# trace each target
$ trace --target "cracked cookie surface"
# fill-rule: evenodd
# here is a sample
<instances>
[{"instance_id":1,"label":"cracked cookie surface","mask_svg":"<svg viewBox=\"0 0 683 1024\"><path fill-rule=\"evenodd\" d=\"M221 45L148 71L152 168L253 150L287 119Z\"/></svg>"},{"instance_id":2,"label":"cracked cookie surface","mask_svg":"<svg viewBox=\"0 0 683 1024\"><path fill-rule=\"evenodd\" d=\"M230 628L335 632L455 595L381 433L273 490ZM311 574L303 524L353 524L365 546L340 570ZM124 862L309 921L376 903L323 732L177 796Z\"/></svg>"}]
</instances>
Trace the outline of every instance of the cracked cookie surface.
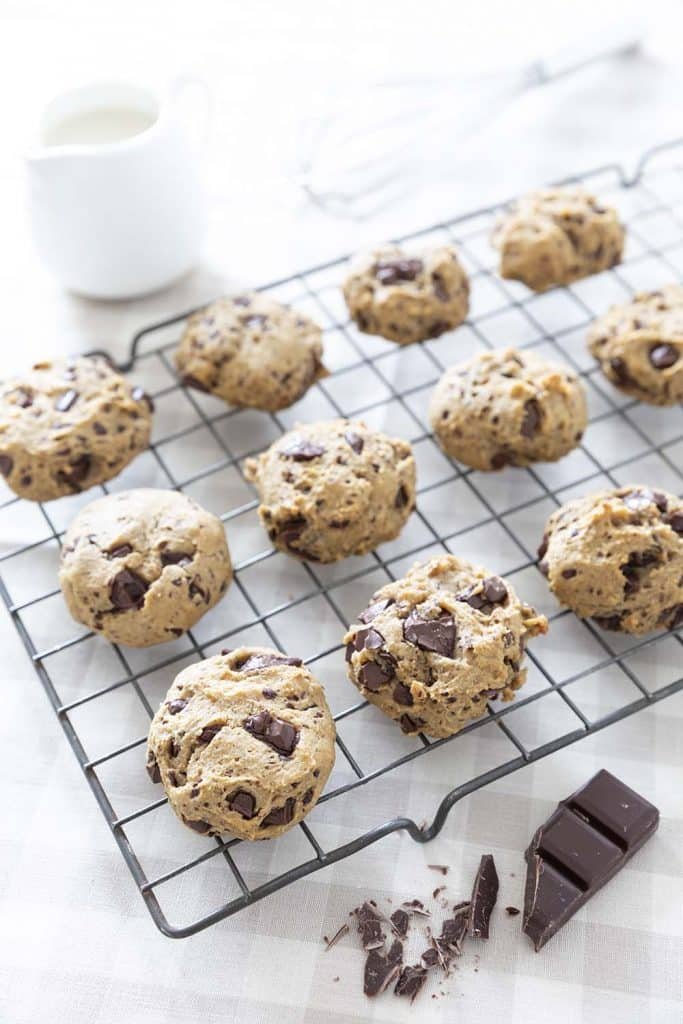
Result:
<instances>
[{"instance_id":1,"label":"cracked cookie surface","mask_svg":"<svg viewBox=\"0 0 683 1024\"><path fill-rule=\"evenodd\" d=\"M547 577L550 588L560 602L582 617L591 617L603 628L638 634L677 627L683 624L683 500L665 492L634 484L612 490L605 490L568 502L550 516L539 552L539 567Z\"/></svg>"},{"instance_id":2,"label":"cracked cookie surface","mask_svg":"<svg viewBox=\"0 0 683 1024\"><path fill-rule=\"evenodd\" d=\"M175 356L176 369L186 385L211 393L237 407L251 407L267 411L283 410L299 399L315 381L327 375L322 359L322 330L307 316L277 302L265 294L252 292L220 299L190 317Z\"/></svg>"},{"instance_id":3,"label":"cracked cookie surface","mask_svg":"<svg viewBox=\"0 0 683 1024\"><path fill-rule=\"evenodd\" d=\"M430 401L429 418L433 430L444 452L469 466L481 470L498 470L508 465L525 466L537 461L555 461L573 449L581 440L588 419L584 387L576 374L568 367L546 361L527 350L504 349L479 354L468 361L449 368L441 378Z\"/></svg>"},{"instance_id":4,"label":"cracked cookie surface","mask_svg":"<svg viewBox=\"0 0 683 1024\"><path fill-rule=\"evenodd\" d=\"M175 639L191 627L221 598L233 576L224 528L220 520L180 492L151 489L140 489L108 495L83 507L65 534L60 567L60 587L73 618L111 641L135 647L143 647Z\"/></svg>"},{"instance_id":5,"label":"cracked cookie surface","mask_svg":"<svg viewBox=\"0 0 683 1024\"><path fill-rule=\"evenodd\" d=\"M80 492L113 478L149 444L153 402L142 388L132 385L102 357L80 357L67 360L46 361L35 364L29 372L0 386L0 471L13 491L27 500L46 501Z\"/></svg>"},{"instance_id":6,"label":"cracked cookie surface","mask_svg":"<svg viewBox=\"0 0 683 1024\"><path fill-rule=\"evenodd\" d=\"M382 336L399 344L407 344L435 337L460 325L466 318L469 306L469 281L458 260L457 253L453 246L443 245L431 249L409 252L395 246L385 246L355 258L342 288L350 314L361 331Z\"/></svg>"},{"instance_id":7,"label":"cracked cookie surface","mask_svg":"<svg viewBox=\"0 0 683 1024\"><path fill-rule=\"evenodd\" d=\"M362 422L340 419L296 426L258 457L245 461L245 476L257 487L261 500L259 516L273 544L286 553L309 561L333 562L351 555L361 555L398 535L415 506L416 468L410 444L369 429Z\"/></svg>"},{"instance_id":8,"label":"cracked cookie surface","mask_svg":"<svg viewBox=\"0 0 683 1024\"><path fill-rule=\"evenodd\" d=\"M655 405L673 405L683 402L683 286L671 283L658 290L636 294L631 302L614 306L591 325L587 340L588 348L609 380L622 391L642 401Z\"/></svg>"},{"instance_id":9,"label":"cracked cookie surface","mask_svg":"<svg viewBox=\"0 0 683 1024\"><path fill-rule=\"evenodd\" d=\"M268 648L239 648L189 666L177 676L150 725L147 753L147 771L153 781L162 783L172 808L185 825L204 835L228 832L249 840L272 838L295 826L317 804L335 760L335 729L322 686L299 660Z\"/></svg>"},{"instance_id":10,"label":"cracked cookie surface","mask_svg":"<svg viewBox=\"0 0 683 1024\"><path fill-rule=\"evenodd\" d=\"M547 631L547 619L519 599L509 582L452 555L444 555L413 567L406 576L378 590L345 636L348 676L366 698L399 724L406 734L422 732L437 738L451 735L486 712L486 700L497 698L509 700L525 681L526 671L521 667L526 640Z\"/></svg>"},{"instance_id":11,"label":"cracked cookie surface","mask_svg":"<svg viewBox=\"0 0 683 1024\"><path fill-rule=\"evenodd\" d=\"M521 281L534 291L540 292L556 285L564 285L614 266L621 261L625 232L615 209L602 203L581 188L565 187L537 191L518 200L494 228L492 243L500 252L500 272L502 277Z\"/></svg>"}]
</instances>

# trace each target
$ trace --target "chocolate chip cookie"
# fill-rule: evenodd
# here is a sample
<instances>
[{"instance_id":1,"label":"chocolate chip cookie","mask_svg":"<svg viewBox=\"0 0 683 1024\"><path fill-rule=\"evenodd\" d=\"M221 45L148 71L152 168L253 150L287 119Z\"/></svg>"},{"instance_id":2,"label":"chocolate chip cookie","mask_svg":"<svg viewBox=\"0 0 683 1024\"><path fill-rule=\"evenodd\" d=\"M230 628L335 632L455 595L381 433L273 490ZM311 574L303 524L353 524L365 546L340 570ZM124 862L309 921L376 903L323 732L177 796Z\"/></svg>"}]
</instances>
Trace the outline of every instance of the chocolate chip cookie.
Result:
<instances>
[{"instance_id":1,"label":"chocolate chip cookie","mask_svg":"<svg viewBox=\"0 0 683 1024\"><path fill-rule=\"evenodd\" d=\"M78 514L65 534L60 567L60 586L73 618L111 641L134 647L144 647L175 639L193 626L222 596L233 577L224 528L220 520L180 492L140 488L106 496L87 505Z\"/></svg>"},{"instance_id":2,"label":"chocolate chip cookie","mask_svg":"<svg viewBox=\"0 0 683 1024\"><path fill-rule=\"evenodd\" d=\"M351 555L360 555L397 536L415 506L416 469L410 444L368 429L363 422L341 419L296 426L257 458L245 461L245 476L257 487L261 500L259 516L273 544L282 551L302 559L318 562L333 562Z\"/></svg>"},{"instance_id":3,"label":"chocolate chip cookie","mask_svg":"<svg viewBox=\"0 0 683 1024\"><path fill-rule=\"evenodd\" d=\"M486 711L486 700L494 698L510 699L525 680L526 672L521 666L526 640L547 631L547 619L519 599L508 582L484 569L447 554L413 567L405 577L378 590L344 638L349 677L368 700L397 722L406 734L423 733L437 737L450 736Z\"/></svg>"},{"instance_id":4,"label":"chocolate chip cookie","mask_svg":"<svg viewBox=\"0 0 683 1024\"><path fill-rule=\"evenodd\" d=\"M603 372L616 387L635 398L654 405L673 405L683 402L683 286L671 284L656 291L638 293L631 302L612 307L608 312L594 322L588 334L588 348L598 361Z\"/></svg>"},{"instance_id":5,"label":"chocolate chip cookie","mask_svg":"<svg viewBox=\"0 0 683 1024\"><path fill-rule=\"evenodd\" d=\"M350 315L362 332L379 335L403 345L435 337L460 325L466 318L469 306L469 281L458 260L456 251L452 246L443 245L431 249L409 253L396 246L385 246L356 258L344 283L343 290Z\"/></svg>"},{"instance_id":6,"label":"chocolate chip cookie","mask_svg":"<svg viewBox=\"0 0 683 1024\"><path fill-rule=\"evenodd\" d=\"M615 209L600 202L592 195L577 186L537 191L520 199L498 223L492 237L492 244L500 251L500 272L502 277L521 281L537 293L557 285L566 285L576 280L603 271L621 261L625 232Z\"/></svg>"},{"instance_id":7,"label":"chocolate chip cookie","mask_svg":"<svg viewBox=\"0 0 683 1024\"><path fill-rule=\"evenodd\" d=\"M46 361L35 364L29 372L0 386L0 471L14 492L29 500L46 501L86 490L114 477L149 444L153 401L141 388L130 385L103 357L80 357L64 361Z\"/></svg>"},{"instance_id":8,"label":"chocolate chip cookie","mask_svg":"<svg viewBox=\"0 0 683 1024\"><path fill-rule=\"evenodd\" d=\"M683 626L683 501L668 493L639 485L630 485L613 490L605 490L568 502L550 516L539 552L539 568L547 576L549 586L560 602L582 617L590 617L603 628L637 634Z\"/></svg>"},{"instance_id":9,"label":"chocolate chip cookie","mask_svg":"<svg viewBox=\"0 0 683 1024\"><path fill-rule=\"evenodd\" d=\"M240 648L192 665L178 675L150 725L147 753L147 770L153 782L162 783L172 809L185 825L204 835L230 833L248 840L275 838L299 822L316 805L335 760L335 728L321 685L300 661L267 648Z\"/></svg>"},{"instance_id":10,"label":"chocolate chip cookie","mask_svg":"<svg viewBox=\"0 0 683 1024\"><path fill-rule=\"evenodd\" d=\"M498 470L508 465L525 466L537 461L555 461L574 448L581 440L587 421L585 390L577 375L567 367L544 360L527 350L520 351L510 348L480 354L447 370L439 381L430 402L429 417L435 436L446 453L471 467L481 470Z\"/></svg>"},{"instance_id":11,"label":"chocolate chip cookie","mask_svg":"<svg viewBox=\"0 0 683 1024\"><path fill-rule=\"evenodd\" d=\"M328 374L322 363L322 331L312 320L263 294L252 292L216 301L190 318L175 356L177 370L186 385L211 393L236 406L275 411L288 407L300 398L314 382Z\"/></svg>"}]
</instances>

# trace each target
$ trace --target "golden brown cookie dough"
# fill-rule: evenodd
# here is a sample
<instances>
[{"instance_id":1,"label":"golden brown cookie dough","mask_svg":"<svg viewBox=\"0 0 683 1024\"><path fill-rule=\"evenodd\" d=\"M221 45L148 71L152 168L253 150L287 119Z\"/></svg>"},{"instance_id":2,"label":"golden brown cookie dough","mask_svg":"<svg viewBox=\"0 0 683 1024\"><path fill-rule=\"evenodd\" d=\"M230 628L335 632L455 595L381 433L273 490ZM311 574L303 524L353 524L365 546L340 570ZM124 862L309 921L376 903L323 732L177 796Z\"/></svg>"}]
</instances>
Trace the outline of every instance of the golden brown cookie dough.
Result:
<instances>
[{"instance_id":1,"label":"golden brown cookie dough","mask_svg":"<svg viewBox=\"0 0 683 1024\"><path fill-rule=\"evenodd\" d=\"M636 294L631 302L615 306L593 323L587 338L589 350L598 361L603 372L614 385L627 394L654 405L672 405L683 402L683 286L671 284L655 291Z\"/></svg>"},{"instance_id":2,"label":"golden brown cookie dough","mask_svg":"<svg viewBox=\"0 0 683 1024\"><path fill-rule=\"evenodd\" d=\"M528 350L520 351L511 348L479 354L468 361L449 368L441 378L432 396L429 408L429 419L436 438L446 453L473 468L483 470L498 470L508 465L525 466L537 461L555 461L573 449L581 440L587 421L587 412L584 388L576 374L569 368L543 360Z\"/></svg>"},{"instance_id":3,"label":"golden brown cookie dough","mask_svg":"<svg viewBox=\"0 0 683 1024\"><path fill-rule=\"evenodd\" d=\"M408 252L396 246L385 246L356 258L342 287L350 315L362 332L378 334L399 344L407 344L435 337L460 325L466 318L469 306L469 281L458 260L456 250L447 244L423 251Z\"/></svg>"},{"instance_id":4,"label":"golden brown cookie dough","mask_svg":"<svg viewBox=\"0 0 683 1024\"><path fill-rule=\"evenodd\" d=\"M251 292L241 295L222 298L190 317L175 356L177 370L186 385L211 393L236 406L272 411L286 408L302 397L311 385L328 373L322 363L322 333L318 325L304 315L277 302L265 294Z\"/></svg>"},{"instance_id":5,"label":"golden brown cookie dough","mask_svg":"<svg viewBox=\"0 0 683 1024\"><path fill-rule=\"evenodd\" d=\"M111 641L135 647L143 647L175 639L191 627L221 598L233 576L223 524L182 492L140 489L108 495L83 507L65 534L61 557L60 586L73 618Z\"/></svg>"},{"instance_id":6,"label":"golden brown cookie dough","mask_svg":"<svg viewBox=\"0 0 683 1024\"><path fill-rule=\"evenodd\" d=\"M185 825L204 835L228 832L247 840L274 838L293 827L316 805L335 760L335 728L321 685L300 661L270 649L242 647L191 665L178 675L150 725L147 753L147 770L152 781L162 783L172 809Z\"/></svg>"},{"instance_id":7,"label":"golden brown cookie dough","mask_svg":"<svg viewBox=\"0 0 683 1024\"><path fill-rule=\"evenodd\" d=\"M566 285L576 280L602 271L620 262L625 234L616 210L601 203L592 195L577 186L540 190L518 200L497 225L491 243L500 251L500 272L502 277L521 281L537 293L557 285Z\"/></svg>"},{"instance_id":8,"label":"golden brown cookie dough","mask_svg":"<svg viewBox=\"0 0 683 1024\"><path fill-rule=\"evenodd\" d=\"M130 384L102 357L79 357L67 360L46 361L35 364L29 372L0 386L0 471L14 492L28 500L45 501L80 492L113 478L149 444L153 403L143 389Z\"/></svg>"},{"instance_id":9,"label":"golden brown cookie dough","mask_svg":"<svg viewBox=\"0 0 683 1024\"><path fill-rule=\"evenodd\" d=\"M509 583L485 569L446 554L412 568L405 577L378 590L344 638L349 677L367 699L399 724L405 733L423 732L434 737L450 736L486 711L486 701L493 698L510 700L527 675L521 664L527 639L547 631L547 620L519 599Z\"/></svg>"},{"instance_id":10,"label":"golden brown cookie dough","mask_svg":"<svg viewBox=\"0 0 683 1024\"><path fill-rule=\"evenodd\" d=\"M333 562L351 555L361 555L398 535L415 506L416 469L410 444L368 429L363 422L341 419L296 426L257 458L245 461L245 477L256 485L261 499L259 516L273 544L282 551L310 561Z\"/></svg>"},{"instance_id":11,"label":"golden brown cookie dough","mask_svg":"<svg viewBox=\"0 0 683 1024\"><path fill-rule=\"evenodd\" d=\"M581 617L591 617L603 628L638 634L683 625L683 500L665 492L634 484L613 490L604 490L567 503L550 516L539 552L540 565L556 598Z\"/></svg>"}]
</instances>

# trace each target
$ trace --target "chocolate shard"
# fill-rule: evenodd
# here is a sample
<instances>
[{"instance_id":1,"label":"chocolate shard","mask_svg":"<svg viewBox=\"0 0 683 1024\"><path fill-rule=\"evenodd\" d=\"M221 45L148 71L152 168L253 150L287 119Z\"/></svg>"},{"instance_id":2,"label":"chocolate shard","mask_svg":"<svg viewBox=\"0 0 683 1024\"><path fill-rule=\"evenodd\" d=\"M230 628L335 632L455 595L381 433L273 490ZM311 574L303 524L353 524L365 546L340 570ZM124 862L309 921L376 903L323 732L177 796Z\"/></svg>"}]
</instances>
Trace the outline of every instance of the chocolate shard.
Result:
<instances>
[{"instance_id":1,"label":"chocolate shard","mask_svg":"<svg viewBox=\"0 0 683 1024\"><path fill-rule=\"evenodd\" d=\"M438 947L443 955L453 954L461 956L463 943L468 931L471 905L468 901L455 905L453 912L453 916L443 921L440 936L435 940Z\"/></svg>"},{"instance_id":2,"label":"chocolate shard","mask_svg":"<svg viewBox=\"0 0 683 1024\"><path fill-rule=\"evenodd\" d=\"M234 670L240 672L250 672L277 665L301 666L303 661L299 658L273 654L252 654L247 656L244 660L237 662L233 667Z\"/></svg>"},{"instance_id":3,"label":"chocolate shard","mask_svg":"<svg viewBox=\"0 0 683 1024\"><path fill-rule=\"evenodd\" d=\"M384 991L398 976L400 969L400 963L392 962L376 949L371 949L368 954L364 971L364 994L372 998Z\"/></svg>"},{"instance_id":4,"label":"chocolate shard","mask_svg":"<svg viewBox=\"0 0 683 1024\"><path fill-rule=\"evenodd\" d=\"M472 937L488 939L489 935L489 921L497 898L499 883L493 856L488 854L482 856L474 882L468 919L468 931Z\"/></svg>"},{"instance_id":5,"label":"chocolate shard","mask_svg":"<svg viewBox=\"0 0 683 1024\"><path fill-rule=\"evenodd\" d=\"M407 912L399 908L397 909L391 914L390 919L395 934L404 939L408 931L410 918Z\"/></svg>"},{"instance_id":6,"label":"chocolate shard","mask_svg":"<svg viewBox=\"0 0 683 1024\"><path fill-rule=\"evenodd\" d=\"M425 982L427 975L427 971L424 967L417 965L413 966L407 965L402 970L394 989L394 994L398 996L405 996L409 998L412 1004Z\"/></svg>"},{"instance_id":7,"label":"chocolate shard","mask_svg":"<svg viewBox=\"0 0 683 1024\"><path fill-rule=\"evenodd\" d=\"M456 636L456 629L453 617L450 613L443 611L435 618L428 619L423 617L413 607L403 624L403 636L406 641L425 651L435 653L444 657L453 658Z\"/></svg>"},{"instance_id":8,"label":"chocolate shard","mask_svg":"<svg viewBox=\"0 0 683 1024\"><path fill-rule=\"evenodd\" d=\"M365 902L355 910L358 931L360 936L363 947L366 951L374 950L383 946L385 938L382 928L382 923L379 916L369 902Z\"/></svg>"},{"instance_id":9,"label":"chocolate shard","mask_svg":"<svg viewBox=\"0 0 683 1024\"><path fill-rule=\"evenodd\" d=\"M659 810L605 770L601 770L583 787L561 802L545 824L537 830L526 853L527 871L524 905L523 930L531 939L537 952L603 885L613 877L658 828Z\"/></svg>"}]
</instances>

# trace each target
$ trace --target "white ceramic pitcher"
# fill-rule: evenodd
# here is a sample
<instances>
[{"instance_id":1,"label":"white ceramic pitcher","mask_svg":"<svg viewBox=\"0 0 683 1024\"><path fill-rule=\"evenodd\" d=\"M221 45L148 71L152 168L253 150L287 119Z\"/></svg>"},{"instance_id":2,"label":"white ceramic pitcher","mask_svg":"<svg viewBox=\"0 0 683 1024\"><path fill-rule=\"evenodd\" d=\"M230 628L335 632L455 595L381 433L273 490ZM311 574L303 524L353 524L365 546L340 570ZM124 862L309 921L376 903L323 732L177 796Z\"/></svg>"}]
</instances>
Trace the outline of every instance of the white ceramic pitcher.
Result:
<instances>
[{"instance_id":1,"label":"white ceramic pitcher","mask_svg":"<svg viewBox=\"0 0 683 1024\"><path fill-rule=\"evenodd\" d=\"M205 225L205 208L200 151L208 119L208 92L202 80L186 77L177 79L163 96L133 84L104 83L81 87L55 97L44 110L38 128L36 146L26 156L30 218L37 248L45 263L67 289L92 298L115 299L135 297L164 287L191 269L198 262ZM189 99L201 88L202 109L192 114Z\"/></svg>"}]
</instances>

